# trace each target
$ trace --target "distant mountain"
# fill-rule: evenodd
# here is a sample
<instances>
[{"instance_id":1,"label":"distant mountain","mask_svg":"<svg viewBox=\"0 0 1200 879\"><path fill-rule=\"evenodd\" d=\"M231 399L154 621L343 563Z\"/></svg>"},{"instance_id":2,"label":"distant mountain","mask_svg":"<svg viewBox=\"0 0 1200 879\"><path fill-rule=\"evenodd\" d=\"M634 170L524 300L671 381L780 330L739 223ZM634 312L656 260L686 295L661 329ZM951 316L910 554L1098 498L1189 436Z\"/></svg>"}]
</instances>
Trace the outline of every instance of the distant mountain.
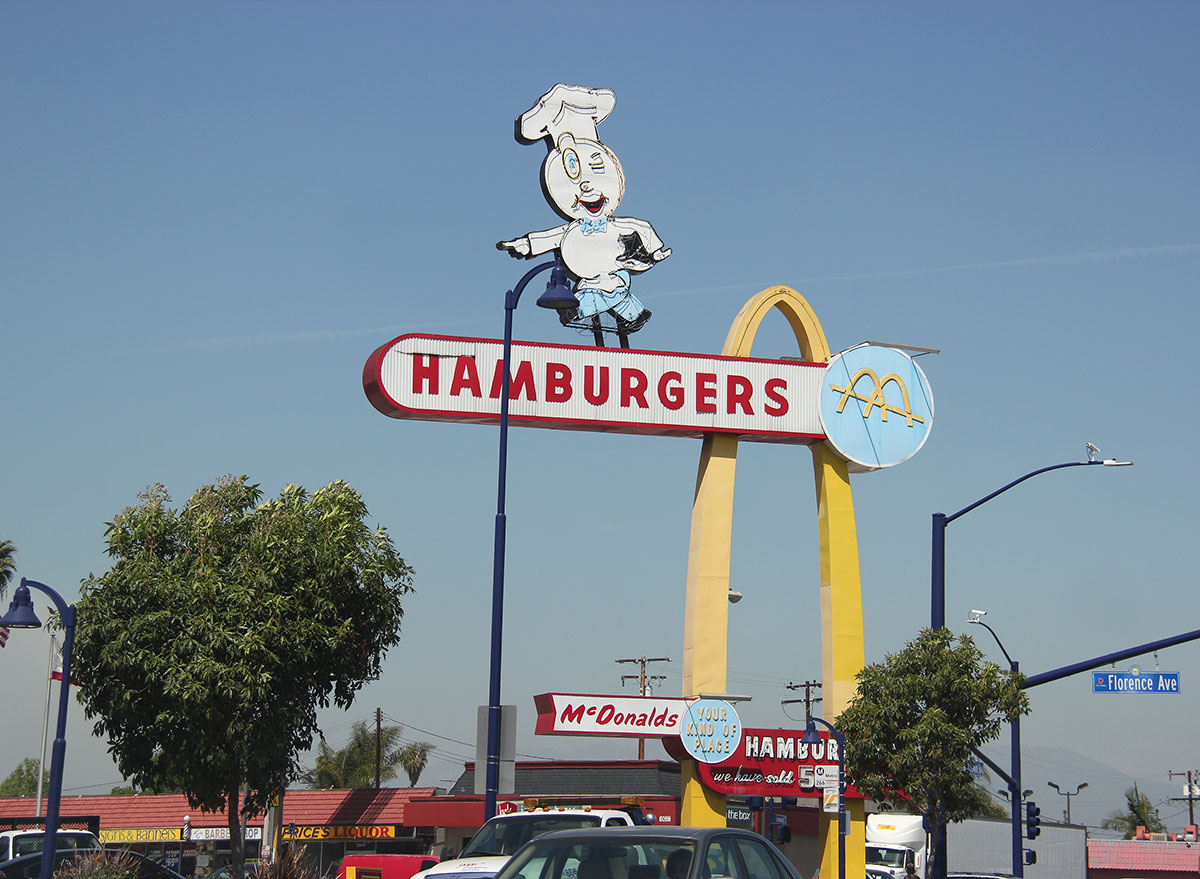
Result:
<instances>
[{"instance_id":1,"label":"distant mountain","mask_svg":"<svg viewBox=\"0 0 1200 879\"><path fill-rule=\"evenodd\" d=\"M1125 808L1125 791L1136 783L1158 809L1160 817L1169 831L1178 832L1188 823L1189 809L1184 795L1185 779L1164 779L1137 778L1099 761L1064 747L1031 745L1022 747L1022 787L1033 792L1030 796L1041 808L1043 822L1064 822L1068 798L1047 785L1054 781L1064 793L1071 793L1070 801L1071 823L1089 827L1094 838L1116 837L1115 832L1099 829L1106 815ZM991 746L984 751L999 765L1007 769L1010 761L1008 749ZM993 790L1004 788L1004 783L993 774L988 788ZM1077 786L1086 782L1088 787L1074 795ZM1196 798L1195 811L1200 818L1200 798Z\"/></svg>"}]
</instances>

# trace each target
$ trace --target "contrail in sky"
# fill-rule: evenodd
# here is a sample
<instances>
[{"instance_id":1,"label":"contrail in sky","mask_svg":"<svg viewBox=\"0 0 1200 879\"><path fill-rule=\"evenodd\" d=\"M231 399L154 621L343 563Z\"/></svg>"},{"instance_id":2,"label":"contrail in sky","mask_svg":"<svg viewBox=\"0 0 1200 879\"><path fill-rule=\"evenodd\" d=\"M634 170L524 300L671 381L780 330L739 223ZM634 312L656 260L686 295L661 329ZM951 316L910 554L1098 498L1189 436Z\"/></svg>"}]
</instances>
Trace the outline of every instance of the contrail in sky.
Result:
<instances>
[{"instance_id":1,"label":"contrail in sky","mask_svg":"<svg viewBox=\"0 0 1200 879\"><path fill-rule=\"evenodd\" d=\"M1037 257L843 275L815 277L788 282L795 285L804 285L915 276L952 272L1028 266L1081 264L1144 257L1200 252L1200 243L1103 250L1055 256ZM442 329L463 323L463 321L338 330L320 330L224 337L196 340L170 347L176 349L207 349L230 348L324 341L371 335ZM749 289L757 285L745 283L653 293L641 297L646 301Z\"/></svg>"},{"instance_id":2,"label":"contrail in sky","mask_svg":"<svg viewBox=\"0 0 1200 879\"><path fill-rule=\"evenodd\" d=\"M461 324L463 321L399 325L390 326L335 330L315 330L222 337L196 340L168 346L173 349L211 349L248 347L303 342L335 340L370 335L383 336L423 330L436 330Z\"/></svg>"},{"instance_id":3,"label":"contrail in sky","mask_svg":"<svg viewBox=\"0 0 1200 879\"><path fill-rule=\"evenodd\" d=\"M1080 264L1142 257L1200 252L1200 243L1187 244L1104 250L1054 256L1016 259L877 272L807 278L791 282L798 285L916 276L950 272L1027 266ZM641 298L648 300L745 289L756 285L750 284L737 284L716 287L696 288L645 295Z\"/></svg>"}]
</instances>

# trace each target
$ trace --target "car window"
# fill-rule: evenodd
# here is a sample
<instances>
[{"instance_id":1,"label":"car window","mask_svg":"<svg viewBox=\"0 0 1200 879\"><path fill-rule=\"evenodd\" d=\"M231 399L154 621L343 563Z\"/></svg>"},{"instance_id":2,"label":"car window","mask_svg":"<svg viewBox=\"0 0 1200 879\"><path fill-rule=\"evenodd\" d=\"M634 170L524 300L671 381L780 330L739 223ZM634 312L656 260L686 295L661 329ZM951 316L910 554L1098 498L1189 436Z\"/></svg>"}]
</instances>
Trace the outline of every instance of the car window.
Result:
<instances>
[{"instance_id":1,"label":"car window","mask_svg":"<svg viewBox=\"0 0 1200 879\"><path fill-rule=\"evenodd\" d=\"M744 862L747 875L745 879L786 879L776 859L766 844L757 840L745 838L737 838L736 844Z\"/></svg>"},{"instance_id":2,"label":"car window","mask_svg":"<svg viewBox=\"0 0 1200 879\"><path fill-rule=\"evenodd\" d=\"M736 855L733 850L734 843L732 837L716 837L710 843L707 851L705 861L704 879L745 879L738 863Z\"/></svg>"},{"instance_id":3,"label":"car window","mask_svg":"<svg viewBox=\"0 0 1200 879\"><path fill-rule=\"evenodd\" d=\"M89 833L57 832L55 836L55 847L57 851L98 848L100 844L96 837ZM44 844L44 833L20 835L13 838L14 848L13 857L17 857L42 852Z\"/></svg>"},{"instance_id":4,"label":"car window","mask_svg":"<svg viewBox=\"0 0 1200 879\"><path fill-rule=\"evenodd\" d=\"M536 843L523 851L502 872L503 879L666 879L666 862L671 855L683 848L690 862L693 844L691 840L633 839L624 838L618 844L593 838L585 842L550 842L540 845Z\"/></svg>"},{"instance_id":5,"label":"car window","mask_svg":"<svg viewBox=\"0 0 1200 879\"><path fill-rule=\"evenodd\" d=\"M512 855L523 845L531 839L549 831L595 827L600 823L599 817L594 815L547 814L542 816L496 821L481 828L458 857L486 855Z\"/></svg>"}]
</instances>

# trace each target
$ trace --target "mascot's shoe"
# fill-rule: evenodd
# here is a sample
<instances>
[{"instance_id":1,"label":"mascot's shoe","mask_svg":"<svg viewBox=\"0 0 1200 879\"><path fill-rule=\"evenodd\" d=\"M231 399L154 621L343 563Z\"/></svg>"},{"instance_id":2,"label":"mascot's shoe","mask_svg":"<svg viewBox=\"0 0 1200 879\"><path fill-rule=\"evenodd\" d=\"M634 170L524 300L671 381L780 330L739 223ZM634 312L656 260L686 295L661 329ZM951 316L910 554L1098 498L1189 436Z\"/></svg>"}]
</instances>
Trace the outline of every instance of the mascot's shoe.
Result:
<instances>
[{"instance_id":1,"label":"mascot's shoe","mask_svg":"<svg viewBox=\"0 0 1200 879\"><path fill-rule=\"evenodd\" d=\"M627 333L632 333L640 330L650 319L653 313L648 309L643 309L632 321L620 321L623 325L621 328Z\"/></svg>"},{"instance_id":2,"label":"mascot's shoe","mask_svg":"<svg viewBox=\"0 0 1200 879\"><path fill-rule=\"evenodd\" d=\"M561 325L568 326L578 319L578 307L570 307L558 310L558 315Z\"/></svg>"}]
</instances>

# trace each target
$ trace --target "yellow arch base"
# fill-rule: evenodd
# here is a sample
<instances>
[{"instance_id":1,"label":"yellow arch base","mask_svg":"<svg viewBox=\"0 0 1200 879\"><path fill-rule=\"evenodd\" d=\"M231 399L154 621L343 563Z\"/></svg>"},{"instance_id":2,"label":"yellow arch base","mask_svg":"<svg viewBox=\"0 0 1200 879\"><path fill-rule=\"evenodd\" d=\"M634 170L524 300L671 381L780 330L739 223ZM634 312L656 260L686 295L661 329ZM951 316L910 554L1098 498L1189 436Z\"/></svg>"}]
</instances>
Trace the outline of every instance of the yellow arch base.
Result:
<instances>
[{"instance_id":1,"label":"yellow arch base","mask_svg":"<svg viewBox=\"0 0 1200 879\"><path fill-rule=\"evenodd\" d=\"M687 578L683 670L683 696L726 692L728 600L733 500L738 439L730 436L712 434L703 441L694 499ZM823 698L824 714L832 720L847 706L855 690L855 676L865 663L856 530L847 464L821 443L812 446L819 528ZM803 357L810 362L828 362L831 353L820 323L808 302L794 288L774 286L752 297L738 314L730 330L722 354L748 358L757 329L771 308L778 308L791 325ZM684 761L681 824L689 826L726 826L726 798L703 787L693 760ZM865 873L864 836L865 826L861 801L850 804L853 829L847 847L846 876L861 876ZM822 840L822 875L837 876L837 822L822 819L820 832Z\"/></svg>"}]
</instances>

